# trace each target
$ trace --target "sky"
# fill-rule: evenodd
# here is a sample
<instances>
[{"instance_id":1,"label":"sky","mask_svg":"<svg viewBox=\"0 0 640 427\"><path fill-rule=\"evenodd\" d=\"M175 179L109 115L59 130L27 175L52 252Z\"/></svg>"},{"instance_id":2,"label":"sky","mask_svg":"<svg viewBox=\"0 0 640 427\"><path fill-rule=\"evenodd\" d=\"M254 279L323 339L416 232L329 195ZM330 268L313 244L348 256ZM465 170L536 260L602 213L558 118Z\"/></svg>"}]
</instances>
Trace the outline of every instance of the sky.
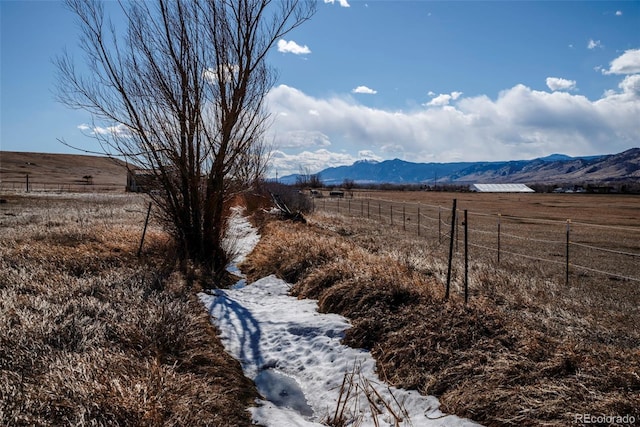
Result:
<instances>
[{"instance_id":1,"label":"sky","mask_svg":"<svg viewBox=\"0 0 640 427\"><path fill-rule=\"evenodd\" d=\"M318 313L317 300L299 299L289 295L290 284L272 275L260 279L247 286L244 278L230 289L217 289L200 293L199 297L220 332L220 338L227 352L239 361L246 376L254 381L262 397L251 410L253 422L268 427L323 427L322 421L335 414L345 374L354 373L354 383L361 387L351 392L343 411L351 424L366 427L394 425L392 411L402 416L401 426L428 427L480 427L473 421L441 413L438 399L433 396L422 396L416 390L410 391L388 386L376 375L376 364L370 352L345 346L341 342L345 330L351 326L348 319L336 314ZM236 267L258 242L259 236L239 210L234 210L229 222L229 242L233 242L237 255L230 267L235 274L242 274ZM386 405L376 399L379 412L373 415L364 388L371 395L377 392Z\"/></svg>"},{"instance_id":2,"label":"sky","mask_svg":"<svg viewBox=\"0 0 640 427\"><path fill-rule=\"evenodd\" d=\"M578 156L617 153L640 145L640 1L386 1L320 0L314 17L278 41L267 59L280 76L266 99L272 122L266 138L273 146L269 176L317 172L327 167L350 164L359 160L400 159L419 162L486 161L530 159L557 153ZM0 149L10 151L75 152L58 140L90 150L97 148L88 131L91 117L83 111L70 110L55 101L56 70L51 60L65 50L73 54L77 49L78 31L73 17L59 1L0 1L1 34Z\"/></svg>"}]
</instances>

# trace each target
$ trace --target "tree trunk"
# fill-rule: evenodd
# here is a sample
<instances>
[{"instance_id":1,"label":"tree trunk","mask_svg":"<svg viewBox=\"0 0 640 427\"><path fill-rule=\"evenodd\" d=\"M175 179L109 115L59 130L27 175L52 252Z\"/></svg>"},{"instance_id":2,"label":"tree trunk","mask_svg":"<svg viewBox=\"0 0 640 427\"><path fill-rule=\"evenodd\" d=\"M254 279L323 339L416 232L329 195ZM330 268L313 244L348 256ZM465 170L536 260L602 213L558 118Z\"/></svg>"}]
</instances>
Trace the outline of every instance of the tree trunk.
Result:
<instances>
[{"instance_id":1,"label":"tree trunk","mask_svg":"<svg viewBox=\"0 0 640 427\"><path fill-rule=\"evenodd\" d=\"M206 191L205 206L203 225L203 247L202 260L204 265L209 266L213 278L216 282L220 282L226 274L226 268L229 261L228 256L222 244L224 233L224 187L223 180L215 173L208 179Z\"/></svg>"}]
</instances>

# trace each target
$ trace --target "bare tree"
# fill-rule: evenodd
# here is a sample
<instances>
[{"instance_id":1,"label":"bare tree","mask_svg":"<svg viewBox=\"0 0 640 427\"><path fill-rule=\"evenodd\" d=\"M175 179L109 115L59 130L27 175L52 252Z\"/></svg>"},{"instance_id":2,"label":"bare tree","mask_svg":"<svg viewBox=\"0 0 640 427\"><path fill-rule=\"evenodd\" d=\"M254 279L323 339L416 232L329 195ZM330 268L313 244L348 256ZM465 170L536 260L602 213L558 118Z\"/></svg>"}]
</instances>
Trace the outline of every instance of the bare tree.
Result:
<instances>
[{"instance_id":1,"label":"bare tree","mask_svg":"<svg viewBox=\"0 0 640 427\"><path fill-rule=\"evenodd\" d=\"M322 182L319 174L312 174L309 168L300 166L300 171L296 179L296 186L303 188L309 187L312 188L318 188L322 187Z\"/></svg>"},{"instance_id":2,"label":"bare tree","mask_svg":"<svg viewBox=\"0 0 640 427\"><path fill-rule=\"evenodd\" d=\"M245 189L264 174L268 151L263 139L269 118L264 108L264 98L275 81L275 74L266 61L267 54L279 38L309 19L315 11L314 0L168 0L120 2L118 12L124 16L127 31L122 35L105 15L103 3L92 0L67 0L68 7L76 15L81 30L80 45L84 52L88 73L81 74L68 53L55 60L59 71L58 99L68 106L89 111L94 119L92 135L99 140L104 154L125 158L132 167L150 170L155 177L159 190L151 194L182 250L182 256L220 277L228 261L222 242L225 226L224 205L233 195Z\"/></svg>"}]
</instances>

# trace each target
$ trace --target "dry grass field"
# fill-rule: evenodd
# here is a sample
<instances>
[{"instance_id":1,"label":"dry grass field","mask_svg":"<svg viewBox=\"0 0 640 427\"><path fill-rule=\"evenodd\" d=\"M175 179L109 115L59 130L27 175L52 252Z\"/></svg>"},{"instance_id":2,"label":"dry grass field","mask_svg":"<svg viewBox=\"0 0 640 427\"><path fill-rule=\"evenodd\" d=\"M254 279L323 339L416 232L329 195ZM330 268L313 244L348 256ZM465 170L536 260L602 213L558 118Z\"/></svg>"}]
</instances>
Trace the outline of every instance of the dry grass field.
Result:
<instances>
[{"instance_id":1,"label":"dry grass field","mask_svg":"<svg viewBox=\"0 0 640 427\"><path fill-rule=\"evenodd\" d=\"M0 191L25 191L28 176L30 191L101 192L124 192L127 178L127 171L123 163L105 157L70 154L58 154L0 151Z\"/></svg>"},{"instance_id":2,"label":"dry grass field","mask_svg":"<svg viewBox=\"0 0 640 427\"><path fill-rule=\"evenodd\" d=\"M497 265L495 255L479 256L481 247L472 252L469 275L471 299L465 307L461 288L463 267L459 251L455 256L452 298L444 304L444 283L447 273L448 236L439 241L436 226L425 224L421 236L417 236L414 212L411 226L400 221L401 208L396 212L393 227L388 214L377 217L377 205L368 212L356 196L348 212L348 199L341 200L340 215L334 205L320 209L308 219L310 224L294 226L271 222L263 227L261 242L242 268L254 277L274 272L295 284L294 290L299 296L319 299L321 310L341 313L351 318L354 326L347 334L347 343L371 349L378 362L378 369L394 384L439 396L444 410L493 426L540 425L562 426L575 424L578 414L640 417L640 293L636 282L594 273L573 273L567 286L561 265L539 261L523 262L520 257L506 256ZM638 252L638 240L629 236L637 226L638 199L613 196L456 194L448 193L377 194L375 198L407 203L420 201L424 213L427 205L449 207L456 196L459 208L485 215L498 212L518 218L503 225L512 233L522 233L537 240L562 240L567 218L573 218L572 227L578 223L607 224L624 228L620 234L609 228L594 228L588 238L596 245ZM537 219L545 226L559 225L560 238L539 233ZM527 240L514 249L535 257L540 256ZM626 266L626 274L639 275L637 262ZM317 208L324 202L316 200Z\"/></svg>"},{"instance_id":3,"label":"dry grass field","mask_svg":"<svg viewBox=\"0 0 640 427\"><path fill-rule=\"evenodd\" d=\"M487 264L499 261L525 265L529 269L543 270L550 280L565 279L567 255L567 226L569 230L569 283L578 284L588 281L606 283L619 287L627 287L640 283L640 197L625 195L445 193L422 192L362 192L349 199L316 199L316 207L321 211L377 220L379 225L402 231L402 236L420 236L415 245L419 247L426 245L437 251L433 244L442 246L442 254L448 251L448 236L450 232L452 201L457 198L457 213L455 246L457 254L461 254L464 235L463 211L468 210L467 230L469 259Z\"/></svg>"},{"instance_id":4,"label":"dry grass field","mask_svg":"<svg viewBox=\"0 0 640 427\"><path fill-rule=\"evenodd\" d=\"M294 284L294 294L319 300L320 309L349 316L354 326L346 334L345 343L372 350L382 377L396 385L439 396L443 411L465 416L489 426L574 426L578 414L640 417L640 294L639 290L640 200L637 196L560 194L489 194L405 192L356 192L354 199L315 199L316 211L305 225L258 219L262 240L241 269L254 279L274 272ZM148 232L142 258L136 256L147 207L143 196L123 194L124 173L106 167L93 174L111 194L64 193L60 183L78 181L95 170L96 160L30 154L24 158L3 153L0 162L0 306L0 426L52 425L250 425L247 408L256 396L255 386L243 376L239 364L227 356L195 294L199 285L175 270L167 237L153 224ZM456 228L450 301L444 303L452 199L456 197L459 212L468 209L470 303L463 302L464 230L460 220ZM34 162L42 170L41 182L59 183L25 195L19 183ZM565 282L566 219L570 219L570 282ZM501 224L501 257L497 261L497 216ZM7 187L9 172L17 175L18 188Z\"/></svg>"},{"instance_id":5,"label":"dry grass field","mask_svg":"<svg viewBox=\"0 0 640 427\"><path fill-rule=\"evenodd\" d=\"M190 425L235 426L252 424L247 409L257 395L253 384L245 378L239 364L225 353L206 312L196 297L197 285L175 271L171 258L171 246L159 227L152 225L147 233L142 257L136 257L146 213L146 200L140 195L13 193L3 192L0 208L0 425L5 426L181 426Z\"/></svg>"}]
</instances>

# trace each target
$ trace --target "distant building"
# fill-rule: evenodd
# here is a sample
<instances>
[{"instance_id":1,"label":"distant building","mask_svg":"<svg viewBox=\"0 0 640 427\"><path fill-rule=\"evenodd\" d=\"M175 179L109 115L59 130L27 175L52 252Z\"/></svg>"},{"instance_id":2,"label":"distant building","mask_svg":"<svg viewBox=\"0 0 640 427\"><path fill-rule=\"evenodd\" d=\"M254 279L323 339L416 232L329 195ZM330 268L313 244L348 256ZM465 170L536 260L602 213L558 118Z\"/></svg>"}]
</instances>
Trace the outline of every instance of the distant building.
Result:
<instances>
[{"instance_id":1,"label":"distant building","mask_svg":"<svg viewBox=\"0 0 640 427\"><path fill-rule=\"evenodd\" d=\"M535 192L534 190L524 184L472 184L470 187L470 191L475 192L489 192L512 193L531 193Z\"/></svg>"},{"instance_id":2,"label":"distant building","mask_svg":"<svg viewBox=\"0 0 640 427\"><path fill-rule=\"evenodd\" d=\"M127 178L127 183L126 190L129 192L148 192L158 187L157 182L157 178L153 172L154 171L139 169L132 169L128 171Z\"/></svg>"}]
</instances>

